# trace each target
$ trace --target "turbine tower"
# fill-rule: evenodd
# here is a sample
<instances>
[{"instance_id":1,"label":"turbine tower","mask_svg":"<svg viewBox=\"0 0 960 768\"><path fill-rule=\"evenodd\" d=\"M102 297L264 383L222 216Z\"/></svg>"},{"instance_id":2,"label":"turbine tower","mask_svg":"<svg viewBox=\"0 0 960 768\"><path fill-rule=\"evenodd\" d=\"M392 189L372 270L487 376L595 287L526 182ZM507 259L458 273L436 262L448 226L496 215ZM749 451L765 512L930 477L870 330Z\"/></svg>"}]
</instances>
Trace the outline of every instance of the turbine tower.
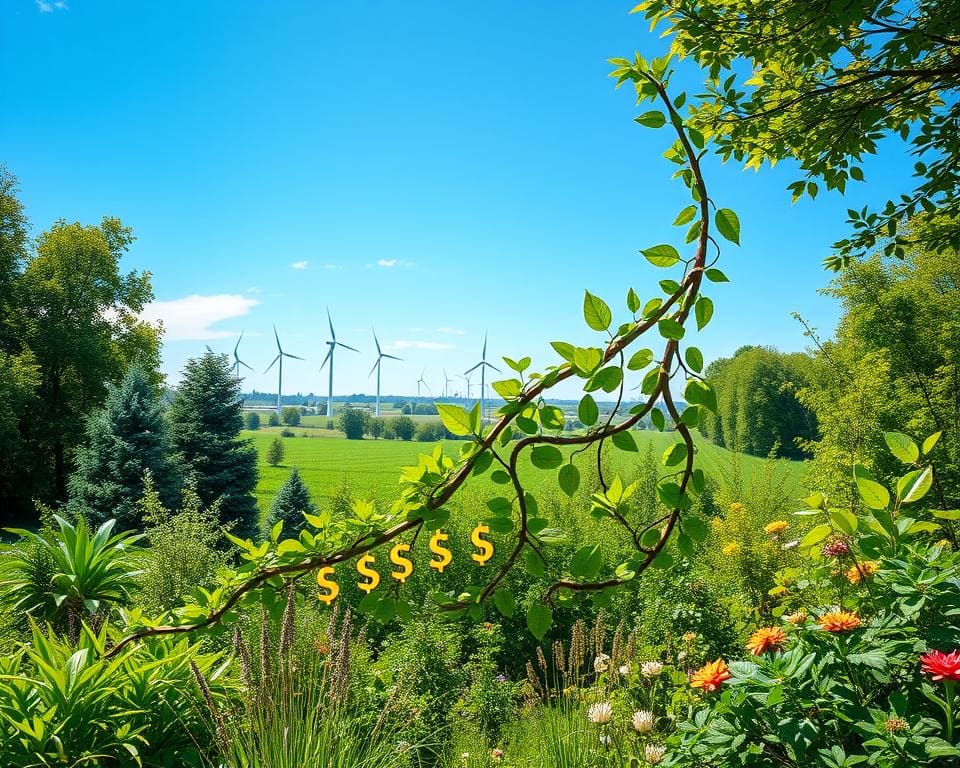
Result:
<instances>
[{"instance_id":1,"label":"turbine tower","mask_svg":"<svg viewBox=\"0 0 960 768\"><path fill-rule=\"evenodd\" d=\"M428 393L432 396L432 392L424 379L425 369L422 369L421 375L417 382L417 397L419 398L421 394L421 384L427 389Z\"/></svg>"},{"instance_id":2,"label":"turbine tower","mask_svg":"<svg viewBox=\"0 0 960 768\"><path fill-rule=\"evenodd\" d=\"M448 394L449 390L449 383L454 379L449 378L444 368L443 370L444 378L444 388L443 395L445 398L449 396Z\"/></svg>"},{"instance_id":3,"label":"turbine tower","mask_svg":"<svg viewBox=\"0 0 960 768\"><path fill-rule=\"evenodd\" d=\"M242 332L235 346L233 353L234 362L232 369L238 382L240 379L240 367L242 366L250 370L254 370L250 365L240 359L238 355L238 349L243 337L244 332Z\"/></svg>"},{"instance_id":4,"label":"turbine tower","mask_svg":"<svg viewBox=\"0 0 960 768\"><path fill-rule=\"evenodd\" d=\"M381 414L380 395L381 373L381 364L383 359L392 359L400 362L401 358L383 353L379 344L375 331L373 332L377 353L377 358L375 363L368 376L372 374L375 370L377 374L376 389L376 401L375 414L378 418Z\"/></svg>"},{"instance_id":5,"label":"turbine tower","mask_svg":"<svg viewBox=\"0 0 960 768\"><path fill-rule=\"evenodd\" d=\"M278 391L277 400L277 412L279 416L282 409L281 401L282 397L282 382L283 358L286 357L299 360L303 360L303 358L284 352L280 343L278 333L274 324L274 332L278 350L278 354L267 368L264 373L266 373L279 361Z\"/></svg>"},{"instance_id":6,"label":"turbine tower","mask_svg":"<svg viewBox=\"0 0 960 768\"><path fill-rule=\"evenodd\" d=\"M326 415L331 418L333 414L333 391L334 369L334 352L336 347L342 347L358 353L359 350L337 341L329 310L327 307L328 321L331 335L331 339L326 342L329 348L320 369L321 372L329 360L329 383L328 388L327 411Z\"/></svg>"},{"instance_id":7,"label":"turbine tower","mask_svg":"<svg viewBox=\"0 0 960 768\"><path fill-rule=\"evenodd\" d=\"M481 424L483 420L485 409L485 372L486 368L490 368L495 371L500 372L500 370L486 361L487 341L487 334L485 333L484 343L482 353L481 361L465 372L465 376L479 368L481 372L481 389L480 396Z\"/></svg>"},{"instance_id":8,"label":"turbine tower","mask_svg":"<svg viewBox=\"0 0 960 768\"><path fill-rule=\"evenodd\" d=\"M457 375L461 378L466 382L466 397L469 401L471 390L471 380L469 375Z\"/></svg>"}]
</instances>

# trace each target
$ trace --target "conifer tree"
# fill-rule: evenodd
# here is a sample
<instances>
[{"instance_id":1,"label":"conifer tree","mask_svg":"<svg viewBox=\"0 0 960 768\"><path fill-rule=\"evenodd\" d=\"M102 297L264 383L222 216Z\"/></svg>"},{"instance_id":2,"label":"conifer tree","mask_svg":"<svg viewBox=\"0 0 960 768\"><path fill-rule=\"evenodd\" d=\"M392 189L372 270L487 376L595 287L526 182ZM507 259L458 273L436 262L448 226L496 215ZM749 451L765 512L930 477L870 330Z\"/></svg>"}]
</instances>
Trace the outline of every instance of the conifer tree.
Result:
<instances>
[{"instance_id":1,"label":"conifer tree","mask_svg":"<svg viewBox=\"0 0 960 768\"><path fill-rule=\"evenodd\" d=\"M192 473L196 482L196 492L204 506L211 507L218 501L222 521L235 523L233 530L237 536L253 536L257 528L258 509L252 493L257 483L257 454L250 442L238 439L243 423L240 385L231 372L227 356L208 351L202 357L189 359L183 372L183 378L169 410L171 440L182 460L185 472Z\"/></svg>"},{"instance_id":2,"label":"conifer tree","mask_svg":"<svg viewBox=\"0 0 960 768\"><path fill-rule=\"evenodd\" d=\"M283 537L296 537L305 525L304 513L316 514L317 510L310 498L309 492L301 476L297 467L293 467L292 471L277 493L268 516L266 529L267 534L278 521L283 521Z\"/></svg>"},{"instance_id":3,"label":"conifer tree","mask_svg":"<svg viewBox=\"0 0 960 768\"><path fill-rule=\"evenodd\" d=\"M160 499L166 504L175 505L179 490L180 478L170 454L171 450L164 417L164 408L149 374L141 365L135 364L128 369L119 385L109 389L104 408L91 414L86 423L86 444L78 449L76 456L76 468L69 481L70 508L83 514L95 525L112 518L116 518L118 530L140 528L141 512L138 502L145 490L145 476L149 471Z\"/></svg>"}]
</instances>

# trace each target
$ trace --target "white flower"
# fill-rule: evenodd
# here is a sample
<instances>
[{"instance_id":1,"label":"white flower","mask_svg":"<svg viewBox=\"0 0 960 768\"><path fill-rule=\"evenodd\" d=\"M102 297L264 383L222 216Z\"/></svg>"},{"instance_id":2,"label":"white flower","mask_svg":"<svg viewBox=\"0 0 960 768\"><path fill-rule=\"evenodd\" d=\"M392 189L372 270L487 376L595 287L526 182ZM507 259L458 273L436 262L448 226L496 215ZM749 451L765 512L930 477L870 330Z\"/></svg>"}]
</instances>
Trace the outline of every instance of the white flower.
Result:
<instances>
[{"instance_id":1,"label":"white flower","mask_svg":"<svg viewBox=\"0 0 960 768\"><path fill-rule=\"evenodd\" d=\"M661 745L653 744L646 744L644 752L644 757L649 764L657 764L661 762L666 752L666 747Z\"/></svg>"},{"instance_id":2,"label":"white flower","mask_svg":"<svg viewBox=\"0 0 960 768\"><path fill-rule=\"evenodd\" d=\"M408 741L402 740L397 744L396 751L399 753L405 753L411 749L411 745Z\"/></svg>"},{"instance_id":3,"label":"white flower","mask_svg":"<svg viewBox=\"0 0 960 768\"><path fill-rule=\"evenodd\" d=\"M607 724L612 720L613 714L613 708L609 702L594 703L588 708L587 715L588 719L593 723L598 724Z\"/></svg>"},{"instance_id":4,"label":"white flower","mask_svg":"<svg viewBox=\"0 0 960 768\"><path fill-rule=\"evenodd\" d=\"M460 758L465 761L470 759L470 752L462 752Z\"/></svg>"},{"instance_id":5,"label":"white flower","mask_svg":"<svg viewBox=\"0 0 960 768\"><path fill-rule=\"evenodd\" d=\"M607 734L600 735L600 741L603 746L608 747L611 745L612 741L611 737Z\"/></svg>"},{"instance_id":6,"label":"white flower","mask_svg":"<svg viewBox=\"0 0 960 768\"><path fill-rule=\"evenodd\" d=\"M663 664L657 661L646 661L641 666L641 673L646 677L650 678L659 676L661 673L663 668Z\"/></svg>"},{"instance_id":7,"label":"white flower","mask_svg":"<svg viewBox=\"0 0 960 768\"><path fill-rule=\"evenodd\" d=\"M599 674L606 672L609 666L610 657L608 655L601 653L595 657L593 667L594 665L594 671Z\"/></svg>"},{"instance_id":8,"label":"white flower","mask_svg":"<svg viewBox=\"0 0 960 768\"><path fill-rule=\"evenodd\" d=\"M650 710L637 710L632 717L632 727L639 733L647 733L653 730L655 721L655 716Z\"/></svg>"},{"instance_id":9,"label":"white flower","mask_svg":"<svg viewBox=\"0 0 960 768\"><path fill-rule=\"evenodd\" d=\"M629 675L630 671L630 664L625 664L620 666L618 671L621 675L625 676Z\"/></svg>"}]
</instances>

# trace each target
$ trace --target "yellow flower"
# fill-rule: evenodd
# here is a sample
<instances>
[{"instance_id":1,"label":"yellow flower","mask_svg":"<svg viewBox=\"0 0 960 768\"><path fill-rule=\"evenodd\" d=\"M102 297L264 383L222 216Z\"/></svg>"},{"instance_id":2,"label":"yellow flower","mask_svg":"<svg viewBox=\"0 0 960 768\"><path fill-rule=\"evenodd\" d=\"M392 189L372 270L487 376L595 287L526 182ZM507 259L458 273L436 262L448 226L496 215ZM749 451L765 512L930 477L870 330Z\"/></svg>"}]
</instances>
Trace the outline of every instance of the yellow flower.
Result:
<instances>
[{"instance_id":1,"label":"yellow flower","mask_svg":"<svg viewBox=\"0 0 960 768\"><path fill-rule=\"evenodd\" d=\"M768 534L774 536L781 533L789 528L789 522L782 520L777 520L771 522L764 526L764 531Z\"/></svg>"},{"instance_id":2,"label":"yellow flower","mask_svg":"<svg viewBox=\"0 0 960 768\"><path fill-rule=\"evenodd\" d=\"M730 511L736 513L744 511L744 505L739 502L733 502L730 506Z\"/></svg>"},{"instance_id":3,"label":"yellow flower","mask_svg":"<svg viewBox=\"0 0 960 768\"><path fill-rule=\"evenodd\" d=\"M846 578L852 584L858 584L862 580L870 577L879 570L879 566L874 561L866 561L852 566L846 571Z\"/></svg>"},{"instance_id":4,"label":"yellow flower","mask_svg":"<svg viewBox=\"0 0 960 768\"><path fill-rule=\"evenodd\" d=\"M722 553L726 556L730 556L736 553L740 548L740 544L734 541L725 543L722 549Z\"/></svg>"},{"instance_id":5,"label":"yellow flower","mask_svg":"<svg viewBox=\"0 0 960 768\"><path fill-rule=\"evenodd\" d=\"M686 643L692 643L696 641L697 637L696 632L688 631L682 636L682 640Z\"/></svg>"}]
</instances>

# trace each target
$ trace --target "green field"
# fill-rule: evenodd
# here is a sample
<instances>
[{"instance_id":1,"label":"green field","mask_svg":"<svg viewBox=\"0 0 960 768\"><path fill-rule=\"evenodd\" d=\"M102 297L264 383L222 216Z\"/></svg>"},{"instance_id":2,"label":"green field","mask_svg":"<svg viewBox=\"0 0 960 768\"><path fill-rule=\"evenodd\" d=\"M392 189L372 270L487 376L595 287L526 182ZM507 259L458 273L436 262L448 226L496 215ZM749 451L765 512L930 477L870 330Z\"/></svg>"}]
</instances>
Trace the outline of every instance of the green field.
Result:
<instances>
[{"instance_id":1,"label":"green field","mask_svg":"<svg viewBox=\"0 0 960 768\"><path fill-rule=\"evenodd\" d=\"M293 466L298 467L316 503L322 506L342 484L348 486L355 496L376 501L379 505L387 505L395 498L400 467L416 463L418 454L432 450L434 443L366 439L357 441L343 439L342 433L293 427L296 437L284 438L285 456L282 466L272 467L265 463L266 450L279 428L242 433L254 441L260 460L260 477L256 492L259 508L268 510L273 497ZM740 467L746 481L764 465L764 459L734 454L698 438L698 463L708 474L728 471L735 456L740 460ZM658 455L676 439L675 435L650 431L633 432L642 456L650 444ZM783 460L778 462L788 476L788 483L794 487L800 486L804 469L804 463ZM625 477L630 478L630 465L638 462L638 455L612 451L617 468ZM530 475L535 487L537 479L544 480L556 476L551 472L539 472L530 467ZM447 454L456 456L461 444L455 441L444 441ZM300 437L304 432L315 437L338 437L342 439L315 439ZM479 485L491 482L485 478L470 481ZM594 461L585 455L579 460Z\"/></svg>"}]
</instances>

